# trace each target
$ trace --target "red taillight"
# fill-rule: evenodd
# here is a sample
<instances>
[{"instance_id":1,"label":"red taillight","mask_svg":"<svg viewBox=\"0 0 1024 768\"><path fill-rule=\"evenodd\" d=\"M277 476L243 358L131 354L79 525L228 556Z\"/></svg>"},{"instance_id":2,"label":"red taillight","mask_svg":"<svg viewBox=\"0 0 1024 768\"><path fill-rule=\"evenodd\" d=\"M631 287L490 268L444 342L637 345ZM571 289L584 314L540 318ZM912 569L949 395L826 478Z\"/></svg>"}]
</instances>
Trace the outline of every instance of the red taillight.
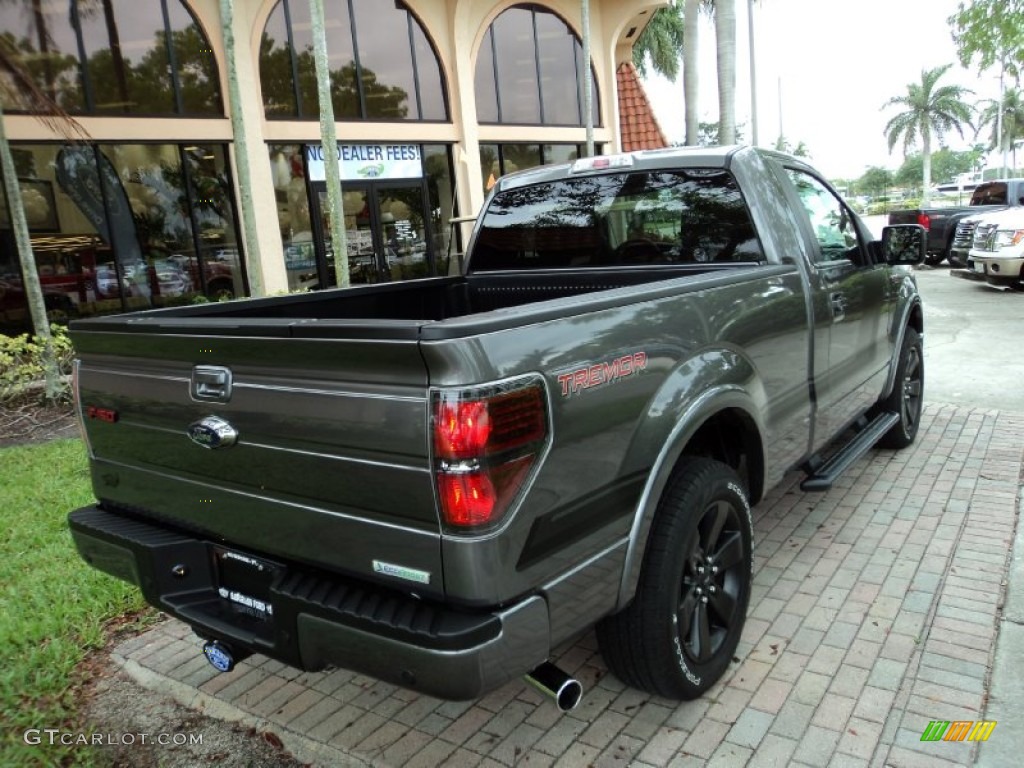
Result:
<instances>
[{"instance_id":1,"label":"red taillight","mask_svg":"<svg viewBox=\"0 0 1024 768\"><path fill-rule=\"evenodd\" d=\"M448 459L460 458L466 456L477 456L483 453L491 432L491 422L486 401L457 401L453 402L441 402L437 409L434 436L434 447L436 455Z\"/></svg>"},{"instance_id":2,"label":"red taillight","mask_svg":"<svg viewBox=\"0 0 1024 768\"><path fill-rule=\"evenodd\" d=\"M459 527L481 526L491 522L497 499L495 488L486 472L473 471L459 474L438 473L438 488L446 520L451 525Z\"/></svg>"},{"instance_id":3,"label":"red taillight","mask_svg":"<svg viewBox=\"0 0 1024 768\"><path fill-rule=\"evenodd\" d=\"M531 380L514 388L504 385L465 391L436 391L433 402L433 456L440 508L445 526L460 532L494 527L503 517L519 494L536 462L547 436L547 410L543 384L538 380Z\"/></svg>"},{"instance_id":4,"label":"red taillight","mask_svg":"<svg viewBox=\"0 0 1024 768\"><path fill-rule=\"evenodd\" d=\"M923 227L927 230L930 230L930 216L922 212L919 212L917 216L917 223Z\"/></svg>"}]
</instances>

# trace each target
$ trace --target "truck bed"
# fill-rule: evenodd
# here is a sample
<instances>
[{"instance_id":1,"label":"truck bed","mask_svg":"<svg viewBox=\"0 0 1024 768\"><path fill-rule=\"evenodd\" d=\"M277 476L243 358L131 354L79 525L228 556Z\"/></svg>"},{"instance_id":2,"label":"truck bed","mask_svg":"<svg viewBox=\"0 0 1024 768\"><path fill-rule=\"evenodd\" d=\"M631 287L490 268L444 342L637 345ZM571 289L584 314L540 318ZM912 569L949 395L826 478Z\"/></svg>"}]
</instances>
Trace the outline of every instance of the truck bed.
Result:
<instances>
[{"instance_id":1,"label":"truck bed","mask_svg":"<svg viewBox=\"0 0 1024 768\"><path fill-rule=\"evenodd\" d=\"M350 337L387 339L444 338L444 329L437 328L421 337L421 328L426 324L520 307L528 304L676 279L735 272L742 264L689 264L631 269L620 268L472 274L322 291L283 297L177 307L132 314L75 321L76 331L121 332L174 331L185 334L218 334L324 338ZM501 318L480 319L492 331ZM468 332L465 323L458 324L458 335ZM608 296L612 305L622 297ZM522 314L505 315L507 321Z\"/></svg>"}]
</instances>

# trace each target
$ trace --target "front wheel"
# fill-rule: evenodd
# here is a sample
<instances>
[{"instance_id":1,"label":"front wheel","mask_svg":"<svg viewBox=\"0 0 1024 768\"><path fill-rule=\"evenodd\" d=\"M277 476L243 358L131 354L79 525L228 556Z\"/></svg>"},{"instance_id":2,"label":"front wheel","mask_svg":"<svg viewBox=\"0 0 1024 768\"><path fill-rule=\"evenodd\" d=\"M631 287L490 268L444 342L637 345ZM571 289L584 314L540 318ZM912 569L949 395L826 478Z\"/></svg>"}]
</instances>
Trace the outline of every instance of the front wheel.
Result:
<instances>
[{"instance_id":1,"label":"front wheel","mask_svg":"<svg viewBox=\"0 0 1024 768\"><path fill-rule=\"evenodd\" d=\"M892 392L879 406L884 410L897 413L901 419L877 442L879 447L897 449L906 448L914 442L919 427L923 404L924 367L922 339L914 328L908 326L904 337Z\"/></svg>"},{"instance_id":2,"label":"front wheel","mask_svg":"<svg viewBox=\"0 0 1024 768\"><path fill-rule=\"evenodd\" d=\"M684 457L677 467L655 513L635 598L628 607L598 623L597 635L601 651L611 671L625 683L657 695L686 700L701 696L723 675L734 655L745 620L752 580L752 532L751 511L739 478L729 466L706 458Z\"/></svg>"}]
</instances>

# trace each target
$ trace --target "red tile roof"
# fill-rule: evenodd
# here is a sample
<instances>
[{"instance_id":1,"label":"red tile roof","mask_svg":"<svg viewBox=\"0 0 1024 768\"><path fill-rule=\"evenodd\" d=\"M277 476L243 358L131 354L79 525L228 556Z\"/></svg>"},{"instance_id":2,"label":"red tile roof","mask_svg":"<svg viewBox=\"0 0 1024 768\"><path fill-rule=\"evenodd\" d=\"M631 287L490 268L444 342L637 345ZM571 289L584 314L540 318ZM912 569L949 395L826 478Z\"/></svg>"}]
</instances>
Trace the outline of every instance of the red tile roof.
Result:
<instances>
[{"instance_id":1,"label":"red tile roof","mask_svg":"<svg viewBox=\"0 0 1024 768\"><path fill-rule=\"evenodd\" d=\"M619 65L616 73L618 92L621 150L625 152L638 150L663 148L669 145L656 119L652 108L640 81L639 76L632 62L626 61Z\"/></svg>"}]
</instances>

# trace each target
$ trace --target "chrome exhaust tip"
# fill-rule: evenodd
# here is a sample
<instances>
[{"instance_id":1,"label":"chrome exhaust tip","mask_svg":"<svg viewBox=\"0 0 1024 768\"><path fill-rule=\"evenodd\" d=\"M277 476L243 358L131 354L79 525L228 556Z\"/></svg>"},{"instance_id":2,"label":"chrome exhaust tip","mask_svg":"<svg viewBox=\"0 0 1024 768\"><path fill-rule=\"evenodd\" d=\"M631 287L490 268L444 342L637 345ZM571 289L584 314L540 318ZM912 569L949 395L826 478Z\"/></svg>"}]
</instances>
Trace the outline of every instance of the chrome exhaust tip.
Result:
<instances>
[{"instance_id":1,"label":"chrome exhaust tip","mask_svg":"<svg viewBox=\"0 0 1024 768\"><path fill-rule=\"evenodd\" d=\"M579 682L550 662L544 662L526 675L525 679L532 685L546 695L552 698L560 711L565 712L573 710L579 703L582 697L583 689Z\"/></svg>"}]
</instances>

